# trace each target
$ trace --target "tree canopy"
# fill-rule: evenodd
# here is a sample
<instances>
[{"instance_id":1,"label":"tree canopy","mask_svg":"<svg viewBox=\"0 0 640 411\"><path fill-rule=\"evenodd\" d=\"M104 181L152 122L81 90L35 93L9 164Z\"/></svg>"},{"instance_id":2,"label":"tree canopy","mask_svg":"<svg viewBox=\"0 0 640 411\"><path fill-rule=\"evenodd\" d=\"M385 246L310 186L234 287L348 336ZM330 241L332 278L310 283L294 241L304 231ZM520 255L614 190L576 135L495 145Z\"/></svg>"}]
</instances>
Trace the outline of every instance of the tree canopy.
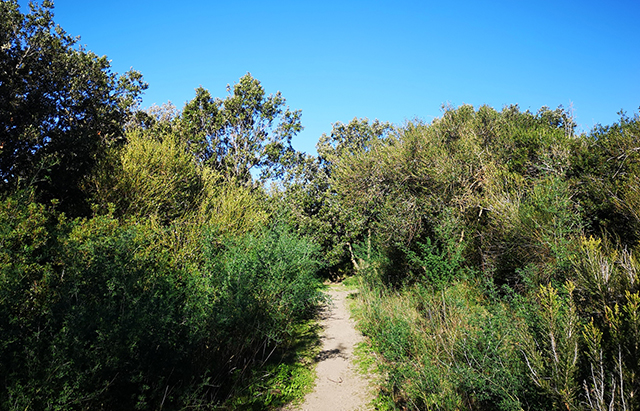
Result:
<instances>
[{"instance_id":1,"label":"tree canopy","mask_svg":"<svg viewBox=\"0 0 640 411\"><path fill-rule=\"evenodd\" d=\"M73 38L53 22L53 2L45 1L40 5L30 4L30 14L21 14L17 1L13 0L0 3L0 151L0 190L5 191L21 186L36 185L44 198L57 198L71 209L78 206L80 196L78 183L92 168L106 147L122 137L124 122L138 102L140 94L146 87L139 72L131 71L121 76L111 72L109 62L105 56L100 57L78 45L78 38Z\"/></svg>"},{"instance_id":2,"label":"tree canopy","mask_svg":"<svg viewBox=\"0 0 640 411\"><path fill-rule=\"evenodd\" d=\"M300 110L292 111L285 105L286 101L278 91L275 95L267 96L260 82L247 73L233 87L227 86L228 95L225 99L213 98L209 92L201 87L197 88L195 98L186 104L182 114L182 125L185 138L192 150L199 160L230 177L243 181L249 181L254 171L262 180L281 176L286 166L296 158L291 142L292 137L302 130Z\"/></svg>"}]
</instances>

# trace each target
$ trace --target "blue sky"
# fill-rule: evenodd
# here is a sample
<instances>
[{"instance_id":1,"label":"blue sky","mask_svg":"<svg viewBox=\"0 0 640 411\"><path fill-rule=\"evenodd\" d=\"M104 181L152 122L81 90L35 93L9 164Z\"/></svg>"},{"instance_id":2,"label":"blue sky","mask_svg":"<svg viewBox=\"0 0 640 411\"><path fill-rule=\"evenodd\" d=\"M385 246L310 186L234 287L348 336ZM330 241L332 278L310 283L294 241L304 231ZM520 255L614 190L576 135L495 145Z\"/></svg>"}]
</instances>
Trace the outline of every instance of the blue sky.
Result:
<instances>
[{"instance_id":1,"label":"blue sky","mask_svg":"<svg viewBox=\"0 0 640 411\"><path fill-rule=\"evenodd\" d=\"M281 91L291 109L301 109L304 131L294 138L295 148L315 154L315 145L322 133L330 133L332 123L365 117L400 124L415 117L428 121L442 114L441 105L487 104L499 110L505 105L516 104L536 112L541 106L571 106L581 130L617 121L621 109L632 115L640 108L640 1L437 1L234 1L111 1L56 0L55 19L69 34L81 36L80 44L99 55L107 55L115 72L126 72L131 66L142 73L149 84L142 106L171 102L181 109L200 85L210 90L213 96L226 97L226 87L248 72L260 81L268 94Z\"/></svg>"}]
</instances>

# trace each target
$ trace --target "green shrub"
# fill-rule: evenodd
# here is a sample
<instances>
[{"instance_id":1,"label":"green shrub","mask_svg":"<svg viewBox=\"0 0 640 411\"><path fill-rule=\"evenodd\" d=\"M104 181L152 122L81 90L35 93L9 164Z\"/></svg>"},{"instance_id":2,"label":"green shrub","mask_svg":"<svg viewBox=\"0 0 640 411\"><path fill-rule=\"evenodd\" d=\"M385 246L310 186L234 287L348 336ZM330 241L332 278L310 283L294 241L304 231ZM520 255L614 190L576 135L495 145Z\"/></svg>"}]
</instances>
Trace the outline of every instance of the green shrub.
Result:
<instances>
[{"instance_id":1,"label":"green shrub","mask_svg":"<svg viewBox=\"0 0 640 411\"><path fill-rule=\"evenodd\" d=\"M582 374L585 401L589 404L590 409L601 409L611 403L620 409L636 409L639 405L636 393L640 390L640 380L637 375L640 368L640 352L638 344L640 333L640 284L639 279L640 265L634 252L605 240L590 239L583 239L580 252L575 259L577 304L579 313L583 320L582 334L585 355Z\"/></svg>"},{"instance_id":2,"label":"green shrub","mask_svg":"<svg viewBox=\"0 0 640 411\"><path fill-rule=\"evenodd\" d=\"M572 200L572 190L566 182L556 177L549 177L535 181L531 186L510 187L509 180L504 182L504 187L488 196L484 204L487 210L486 223L480 229L481 243L485 251L486 271L492 271L496 284L507 284L513 287L517 286L523 291L522 285L532 285L534 289L539 284L545 284L551 281L561 284L571 273L571 258L577 248L575 238L580 235L582 227L577 206ZM521 274L528 274L528 278Z\"/></svg>"},{"instance_id":3,"label":"green shrub","mask_svg":"<svg viewBox=\"0 0 640 411\"><path fill-rule=\"evenodd\" d=\"M108 158L96 172L92 179L87 184L89 190L93 192L95 202L103 207L110 203L115 204L118 215L127 216L155 216L165 223L198 208L200 196L204 188L201 168L196 163L192 155L187 152L187 148L172 133L155 130L144 131L138 128L127 132L127 142L124 146L113 149Z\"/></svg>"},{"instance_id":4,"label":"green shrub","mask_svg":"<svg viewBox=\"0 0 640 411\"><path fill-rule=\"evenodd\" d=\"M115 220L106 216L69 223L70 233L58 238L59 244L49 252L53 262L46 283L46 306L33 307L32 311L38 322L19 327L15 322L8 324L4 332L21 332L21 347L6 352L6 361L11 370L5 380L7 397L3 398L6 406L39 409L142 408L163 402L162 390L180 385L183 378L188 378L189 331L184 324L183 303L190 291L188 281L183 280L185 273L171 266L167 254L154 247L159 233L144 225L122 226ZM28 292L18 296L26 302L30 300ZM14 321L23 315L9 317Z\"/></svg>"},{"instance_id":5,"label":"green shrub","mask_svg":"<svg viewBox=\"0 0 640 411\"><path fill-rule=\"evenodd\" d=\"M631 118L621 113L620 121L608 126L597 125L588 135L573 142L571 146L570 168L568 175L577 189L576 197L582 206L582 216L587 234L601 237L612 236L628 247L634 247L640 238L640 229L638 193L640 173L640 153L637 149L640 141L640 114L636 113Z\"/></svg>"},{"instance_id":6,"label":"green shrub","mask_svg":"<svg viewBox=\"0 0 640 411\"><path fill-rule=\"evenodd\" d=\"M533 382L552 401L554 409L574 409L578 406L579 382L578 374L579 366L579 328L580 324L572 294L575 288L574 283L568 282L560 291L551 285L541 286L535 296L535 301L528 313L530 317L528 324L530 329L522 334L523 346L523 354Z\"/></svg>"},{"instance_id":7,"label":"green shrub","mask_svg":"<svg viewBox=\"0 0 640 411\"><path fill-rule=\"evenodd\" d=\"M251 369L279 356L291 345L297 327L312 315L320 298L315 246L280 227L229 239L211 233L205 236L190 230L180 234L188 238L177 239L176 227L161 225L157 221L119 220L108 215L69 221L51 214L42 206L16 195L0 203L0 346L0 408L7 409L173 409L191 406L209 410L241 385ZM193 255L198 249L194 244L204 239L200 249L205 258Z\"/></svg>"},{"instance_id":8,"label":"green shrub","mask_svg":"<svg viewBox=\"0 0 640 411\"><path fill-rule=\"evenodd\" d=\"M370 338L373 349L380 354L379 372L387 378L381 395L389 395L400 408L441 410L484 409L519 410L527 403L540 402L528 387L526 367L519 353L521 321L507 306L500 303L490 304L479 289L466 282L454 282L440 289L416 284L399 291L390 291L381 286L373 288L365 283L360 287L361 295L356 311L362 332Z\"/></svg>"},{"instance_id":9,"label":"green shrub","mask_svg":"<svg viewBox=\"0 0 640 411\"><path fill-rule=\"evenodd\" d=\"M18 377L23 373L37 373L45 378L46 372L39 364L44 363L42 344L32 344L33 340L47 339L46 329L52 307L55 302L54 288L56 279L55 260L51 250L55 237L52 233L51 215L45 206L33 202L31 193L18 192L0 202L0 407L9 408L14 404L29 403L30 396L22 390L28 390L28 382Z\"/></svg>"},{"instance_id":10,"label":"green shrub","mask_svg":"<svg viewBox=\"0 0 640 411\"><path fill-rule=\"evenodd\" d=\"M223 323L233 324L230 334L220 337L228 344L238 347L245 346L250 349L273 342L279 342L289 331L291 326L302 320L308 319L315 309L320 299L318 288L319 284L316 274L320 264L316 261L317 249L315 245L296 236L283 226L276 226L257 233L250 233L241 237L224 237L219 244L219 237L212 232L204 252L208 262L206 270L211 282L218 286L218 303L216 315ZM250 340L241 340L251 336ZM233 340L242 336L238 341Z\"/></svg>"},{"instance_id":11,"label":"green shrub","mask_svg":"<svg viewBox=\"0 0 640 411\"><path fill-rule=\"evenodd\" d=\"M447 255L439 250L436 246L432 244L431 239L427 238L426 243L418 242L416 244L419 251L415 252L409 249L405 251L410 264L419 267L420 274L417 280L426 285L431 285L438 289L445 287L451 283L460 267L460 261L449 259Z\"/></svg>"}]
</instances>

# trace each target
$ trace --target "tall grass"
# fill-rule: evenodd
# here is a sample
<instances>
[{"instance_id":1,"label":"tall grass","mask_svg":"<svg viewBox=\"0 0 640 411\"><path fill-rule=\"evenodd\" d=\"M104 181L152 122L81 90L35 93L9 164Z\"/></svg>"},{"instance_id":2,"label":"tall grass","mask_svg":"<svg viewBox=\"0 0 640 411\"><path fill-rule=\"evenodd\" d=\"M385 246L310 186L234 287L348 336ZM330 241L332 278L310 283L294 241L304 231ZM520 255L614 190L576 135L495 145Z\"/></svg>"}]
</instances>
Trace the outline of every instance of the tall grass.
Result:
<instances>
[{"instance_id":1,"label":"tall grass","mask_svg":"<svg viewBox=\"0 0 640 411\"><path fill-rule=\"evenodd\" d=\"M522 322L511 316L508 307L500 303L490 304L476 286L464 281L457 281L438 289L417 284L400 292L362 282L356 312L362 332L370 338L373 349L380 354L380 373L388 377L381 395L390 397L398 408L438 410L483 409L519 410L530 399L525 365L519 353L519 337Z\"/></svg>"}]
</instances>

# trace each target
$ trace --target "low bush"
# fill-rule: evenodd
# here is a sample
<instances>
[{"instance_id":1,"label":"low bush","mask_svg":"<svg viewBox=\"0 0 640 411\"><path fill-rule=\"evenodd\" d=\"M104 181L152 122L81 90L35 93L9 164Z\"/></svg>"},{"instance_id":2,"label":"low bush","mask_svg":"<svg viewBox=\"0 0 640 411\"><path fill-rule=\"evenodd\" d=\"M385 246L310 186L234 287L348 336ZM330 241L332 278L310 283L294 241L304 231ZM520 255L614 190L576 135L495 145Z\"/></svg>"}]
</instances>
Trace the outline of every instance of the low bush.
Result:
<instances>
[{"instance_id":1,"label":"low bush","mask_svg":"<svg viewBox=\"0 0 640 411\"><path fill-rule=\"evenodd\" d=\"M356 311L361 329L370 339L374 350L380 354L380 372L387 377L382 394L391 397L399 408L445 410L470 409L485 409L518 410L535 398L528 387L526 367L519 353L520 330L523 321L515 321L508 307L501 303L490 304L483 296L482 290L467 282L453 282L439 289L418 284L399 292L362 283L361 295Z\"/></svg>"}]
</instances>

